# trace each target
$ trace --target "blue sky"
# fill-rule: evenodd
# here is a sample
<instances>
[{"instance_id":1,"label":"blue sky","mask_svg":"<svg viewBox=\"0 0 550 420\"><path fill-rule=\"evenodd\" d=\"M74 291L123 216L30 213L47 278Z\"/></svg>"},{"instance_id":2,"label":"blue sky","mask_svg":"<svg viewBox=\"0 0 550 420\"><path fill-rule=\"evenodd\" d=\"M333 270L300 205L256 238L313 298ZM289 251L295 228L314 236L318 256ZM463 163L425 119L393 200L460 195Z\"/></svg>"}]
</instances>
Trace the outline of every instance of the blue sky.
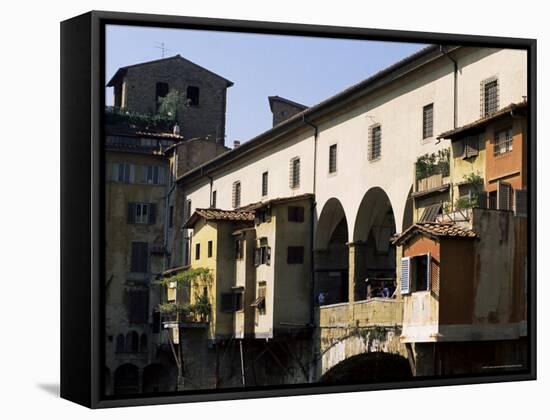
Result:
<instances>
[{"instance_id":1,"label":"blue sky","mask_svg":"<svg viewBox=\"0 0 550 420\"><path fill-rule=\"evenodd\" d=\"M106 30L106 80L110 79L119 67L161 58L161 49L157 47L162 41L167 49L165 56L180 54L190 60L234 82L234 86L229 88L227 98L226 145L231 145L236 138L244 142L271 127L271 116L267 96L278 95L308 106L313 105L366 78L374 73L426 46L421 44L332 39L322 38L248 34L191 30L119 26L109 25ZM106 96L108 105L112 104L112 88L107 88Z\"/></svg>"}]
</instances>

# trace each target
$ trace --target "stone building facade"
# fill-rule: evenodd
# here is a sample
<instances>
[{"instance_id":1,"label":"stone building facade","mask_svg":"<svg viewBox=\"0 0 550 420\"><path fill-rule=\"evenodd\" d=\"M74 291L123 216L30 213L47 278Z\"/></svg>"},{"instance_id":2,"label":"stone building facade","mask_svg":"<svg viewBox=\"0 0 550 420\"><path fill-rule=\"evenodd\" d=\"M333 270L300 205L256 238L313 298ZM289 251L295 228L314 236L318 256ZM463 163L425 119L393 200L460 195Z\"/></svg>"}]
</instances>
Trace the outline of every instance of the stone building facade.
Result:
<instances>
[{"instance_id":1,"label":"stone building facade","mask_svg":"<svg viewBox=\"0 0 550 420\"><path fill-rule=\"evenodd\" d=\"M172 57L126 66L119 69L106 85L114 89L114 106L145 114L155 114L158 109L159 100L172 91L177 91L183 98L183 104L177 109L177 118L180 128L180 134L186 139L211 137L223 146L225 137L226 104L227 88L233 86L232 82L186 59L179 55Z\"/></svg>"}]
</instances>

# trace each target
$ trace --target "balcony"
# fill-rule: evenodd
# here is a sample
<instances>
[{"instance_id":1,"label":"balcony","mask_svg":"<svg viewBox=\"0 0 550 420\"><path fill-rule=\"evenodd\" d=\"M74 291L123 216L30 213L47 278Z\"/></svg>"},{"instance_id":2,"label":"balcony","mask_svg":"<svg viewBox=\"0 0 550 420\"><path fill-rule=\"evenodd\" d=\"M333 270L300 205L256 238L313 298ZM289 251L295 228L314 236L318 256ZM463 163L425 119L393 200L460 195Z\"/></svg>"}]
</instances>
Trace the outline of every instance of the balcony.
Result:
<instances>
[{"instance_id":1,"label":"balcony","mask_svg":"<svg viewBox=\"0 0 550 420\"><path fill-rule=\"evenodd\" d=\"M436 153L423 155L417 158L414 169L414 186L413 197L425 196L434 193L443 192L449 189L450 185L450 175L449 157L450 151L447 149L443 149Z\"/></svg>"}]
</instances>

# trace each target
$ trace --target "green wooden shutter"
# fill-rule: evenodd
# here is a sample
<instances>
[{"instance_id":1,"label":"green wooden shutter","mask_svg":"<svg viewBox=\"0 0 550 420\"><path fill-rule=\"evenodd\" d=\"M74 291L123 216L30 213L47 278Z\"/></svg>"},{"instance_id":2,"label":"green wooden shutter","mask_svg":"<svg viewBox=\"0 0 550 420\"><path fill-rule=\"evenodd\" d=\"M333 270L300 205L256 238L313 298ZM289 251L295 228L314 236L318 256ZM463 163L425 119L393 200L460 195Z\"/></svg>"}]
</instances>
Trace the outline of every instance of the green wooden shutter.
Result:
<instances>
[{"instance_id":1,"label":"green wooden shutter","mask_svg":"<svg viewBox=\"0 0 550 420\"><path fill-rule=\"evenodd\" d=\"M401 275L400 280L401 294L409 294L410 292L410 257L403 257L401 260Z\"/></svg>"}]
</instances>

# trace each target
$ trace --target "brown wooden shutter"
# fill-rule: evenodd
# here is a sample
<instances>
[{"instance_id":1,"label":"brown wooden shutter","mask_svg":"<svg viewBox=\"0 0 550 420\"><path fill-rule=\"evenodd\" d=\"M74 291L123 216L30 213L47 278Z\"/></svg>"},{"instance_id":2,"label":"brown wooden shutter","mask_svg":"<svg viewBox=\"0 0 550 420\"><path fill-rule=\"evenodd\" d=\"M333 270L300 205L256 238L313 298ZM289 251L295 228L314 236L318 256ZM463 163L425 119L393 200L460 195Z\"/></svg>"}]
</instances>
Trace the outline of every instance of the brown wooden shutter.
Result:
<instances>
[{"instance_id":1,"label":"brown wooden shutter","mask_svg":"<svg viewBox=\"0 0 550 420\"><path fill-rule=\"evenodd\" d=\"M514 195L514 199L515 215L521 217L528 217L528 197L527 190L515 190Z\"/></svg>"},{"instance_id":2,"label":"brown wooden shutter","mask_svg":"<svg viewBox=\"0 0 550 420\"><path fill-rule=\"evenodd\" d=\"M149 224L155 224L156 222L156 204L152 203L150 204L149 205Z\"/></svg>"},{"instance_id":3,"label":"brown wooden shutter","mask_svg":"<svg viewBox=\"0 0 550 420\"><path fill-rule=\"evenodd\" d=\"M464 140L464 156L465 158L469 158L477 156L479 153L479 137L476 133L476 135L467 136Z\"/></svg>"},{"instance_id":4,"label":"brown wooden shutter","mask_svg":"<svg viewBox=\"0 0 550 420\"><path fill-rule=\"evenodd\" d=\"M136 204L134 203L128 203L128 218L127 223L131 224L135 223L135 208Z\"/></svg>"}]
</instances>

